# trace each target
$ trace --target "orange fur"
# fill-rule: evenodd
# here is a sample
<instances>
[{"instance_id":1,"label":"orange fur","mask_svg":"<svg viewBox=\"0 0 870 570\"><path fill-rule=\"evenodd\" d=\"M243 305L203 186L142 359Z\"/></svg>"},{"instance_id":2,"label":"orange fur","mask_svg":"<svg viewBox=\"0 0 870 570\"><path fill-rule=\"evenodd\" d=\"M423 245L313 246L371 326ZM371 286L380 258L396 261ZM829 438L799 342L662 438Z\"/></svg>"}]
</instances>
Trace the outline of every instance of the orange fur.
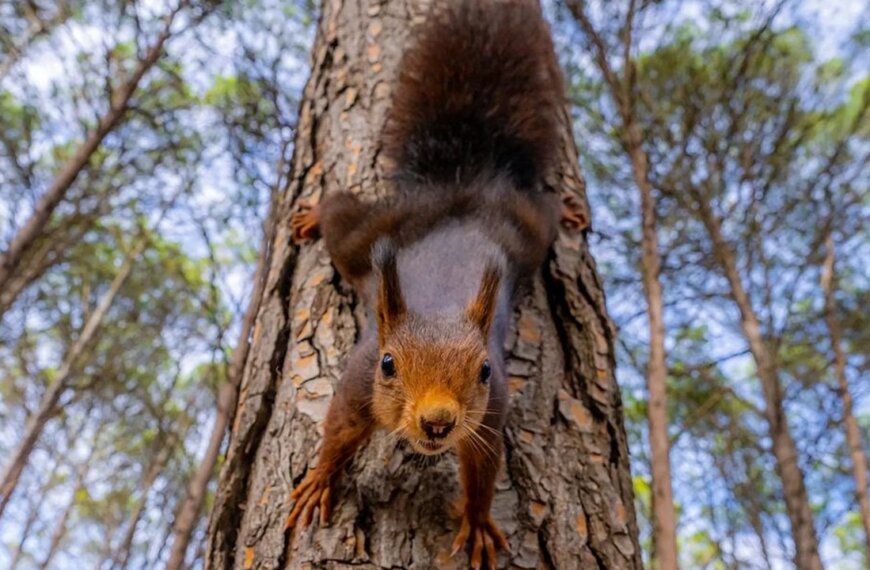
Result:
<instances>
[{"instance_id":1,"label":"orange fur","mask_svg":"<svg viewBox=\"0 0 870 570\"><path fill-rule=\"evenodd\" d=\"M379 355L390 353L396 362L396 376L386 379L380 369L376 369L372 400L373 415L377 422L391 431L398 430L418 452L425 454L444 451L454 446L463 438L468 436L467 432L459 429L452 431L434 450L420 443L428 439L419 423L428 411L447 410L454 414L456 425L477 430L489 398L489 387L479 382L480 368L487 356L486 340L470 320L458 318L446 320L440 323L424 322L418 316L411 315L380 347Z\"/></svg>"}]
</instances>

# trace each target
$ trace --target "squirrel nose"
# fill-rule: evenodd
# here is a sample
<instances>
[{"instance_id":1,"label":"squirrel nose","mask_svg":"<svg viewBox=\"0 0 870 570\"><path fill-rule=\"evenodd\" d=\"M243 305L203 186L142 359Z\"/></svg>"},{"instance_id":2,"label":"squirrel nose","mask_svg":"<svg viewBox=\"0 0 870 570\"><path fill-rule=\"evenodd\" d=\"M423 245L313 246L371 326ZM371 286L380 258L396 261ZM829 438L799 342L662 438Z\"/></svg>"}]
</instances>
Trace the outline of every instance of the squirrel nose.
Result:
<instances>
[{"instance_id":1,"label":"squirrel nose","mask_svg":"<svg viewBox=\"0 0 870 570\"><path fill-rule=\"evenodd\" d=\"M455 425L455 419L446 419L430 420L426 418L421 418L421 427L430 439L441 439L447 436L451 432Z\"/></svg>"}]
</instances>

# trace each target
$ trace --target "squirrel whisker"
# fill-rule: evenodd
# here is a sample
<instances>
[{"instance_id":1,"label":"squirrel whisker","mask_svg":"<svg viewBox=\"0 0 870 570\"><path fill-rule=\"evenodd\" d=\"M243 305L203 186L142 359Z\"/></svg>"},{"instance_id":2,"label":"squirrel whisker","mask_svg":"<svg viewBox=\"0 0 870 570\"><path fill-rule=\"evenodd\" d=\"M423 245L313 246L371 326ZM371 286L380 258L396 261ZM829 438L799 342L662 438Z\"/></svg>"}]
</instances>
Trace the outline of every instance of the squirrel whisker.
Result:
<instances>
[{"instance_id":1,"label":"squirrel whisker","mask_svg":"<svg viewBox=\"0 0 870 570\"><path fill-rule=\"evenodd\" d=\"M497 458L499 454L493 446L475 430L470 428L467 421L462 424L463 433L469 436L468 440L473 446L475 441L480 444L482 451L489 452L485 454L492 460L492 458Z\"/></svg>"}]
</instances>

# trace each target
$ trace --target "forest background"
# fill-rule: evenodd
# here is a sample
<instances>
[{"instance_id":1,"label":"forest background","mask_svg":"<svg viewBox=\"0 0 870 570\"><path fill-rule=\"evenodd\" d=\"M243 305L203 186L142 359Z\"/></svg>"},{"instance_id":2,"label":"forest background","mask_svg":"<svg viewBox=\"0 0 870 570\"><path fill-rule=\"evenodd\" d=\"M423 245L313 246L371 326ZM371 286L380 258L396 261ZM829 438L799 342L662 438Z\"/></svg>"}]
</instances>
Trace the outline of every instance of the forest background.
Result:
<instances>
[{"instance_id":1,"label":"forest background","mask_svg":"<svg viewBox=\"0 0 870 570\"><path fill-rule=\"evenodd\" d=\"M863 1L683 0L584 2L544 2L566 78L592 215L588 238L603 277L610 315L618 331L618 375L623 397L641 542L648 565L668 569L669 535L682 568L791 568L811 541L826 568L859 570L870 565L870 509L867 505L867 454L870 437L870 290L868 218L870 211L870 4ZM267 212L287 186L299 102L318 13L317 2L286 0L203 1L198 0L1 0L0 5L0 486L0 568L112 568L201 567L209 511L257 297L256 263L271 226ZM783 472L785 436L792 440L797 470ZM652 499L667 481L674 510ZM804 503L811 516L808 529L793 523Z\"/></svg>"}]
</instances>

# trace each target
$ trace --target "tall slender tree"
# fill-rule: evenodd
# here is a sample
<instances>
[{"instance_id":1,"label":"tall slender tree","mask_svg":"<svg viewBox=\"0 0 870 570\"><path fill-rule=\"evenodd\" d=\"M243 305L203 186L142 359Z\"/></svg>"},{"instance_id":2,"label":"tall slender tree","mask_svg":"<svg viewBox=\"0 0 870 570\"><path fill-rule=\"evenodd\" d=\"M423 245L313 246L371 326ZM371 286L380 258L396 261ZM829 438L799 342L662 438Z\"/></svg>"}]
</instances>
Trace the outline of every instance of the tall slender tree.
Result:
<instances>
[{"instance_id":1,"label":"tall slender tree","mask_svg":"<svg viewBox=\"0 0 870 570\"><path fill-rule=\"evenodd\" d=\"M664 300L659 276L661 264L657 227L656 196L649 178L649 157L643 147L644 136L637 112L638 97L636 81L636 64L634 60L634 30L638 8L636 0L627 0L619 31L621 46L621 70L615 67L609 49L601 32L591 20L583 0L570 0L567 4L583 31L619 116L619 136L623 143L640 197L642 247L641 270L648 320L648 354L646 373L648 397L647 410L651 473L652 477L653 567L663 570L674 570L678 568L677 545L677 524L671 480L667 385L668 370L665 347ZM619 17L618 10L613 10L612 18Z\"/></svg>"},{"instance_id":2,"label":"tall slender tree","mask_svg":"<svg viewBox=\"0 0 870 570\"><path fill-rule=\"evenodd\" d=\"M15 300L9 292L9 285L16 280L18 272L27 270L21 268L22 261L42 237L56 210L67 197L74 184L94 158L106 137L124 122L145 77L161 60L167 42L177 33L178 21L186 14L189 18L188 26L194 25L203 19L214 7L207 3L195 10L191 9L191 0L181 0L162 18L162 27L128 73L122 74L122 80L118 84L113 83L112 70L108 70L106 101L102 102L105 108L96 121L96 125L87 132L83 141L77 144L67 160L59 168L50 184L40 195L29 216L17 229L7 245L0 253L0 290L6 291L0 308L7 308ZM20 292L21 286L13 290Z\"/></svg>"},{"instance_id":3,"label":"tall slender tree","mask_svg":"<svg viewBox=\"0 0 870 570\"><path fill-rule=\"evenodd\" d=\"M781 363L782 333L795 309L792 301L810 266L805 257L813 252L822 223L808 205L817 185L836 175L848 179L860 173L860 168L846 168L854 118L862 118L863 111L854 114L836 134L831 148L803 169L804 179L793 177L791 169L802 165L807 152L814 152L811 133L826 129L825 99L820 90L823 65L813 59L802 32L777 25L783 2L762 10L747 26L735 19L723 21L742 26L741 33L721 38L687 29L645 59L639 82L645 116L652 136L650 147L656 149L653 183L665 193L674 219L692 220L679 226L690 233L698 265L718 280L702 289L725 297L739 317L735 323L752 358L764 405L763 412L794 542L794 562L799 569L822 568L817 532L800 453L786 411L785 379ZM793 258L778 255L766 239L793 253ZM667 77L660 73L667 68L674 72ZM794 232L796 226L808 231Z\"/></svg>"},{"instance_id":4,"label":"tall slender tree","mask_svg":"<svg viewBox=\"0 0 870 570\"><path fill-rule=\"evenodd\" d=\"M853 411L853 399L846 373L847 356L843 346L842 328L837 313L836 296L837 280L835 246L833 236L829 233L825 239L825 255L821 280L824 297L824 317L830 339L831 349L833 353L834 373L837 382L838 392L842 402L843 425L845 429L855 487L855 497L864 530L865 546L865 560L870 564L870 498L868 498L868 465L861 439L861 431Z\"/></svg>"},{"instance_id":5,"label":"tall slender tree","mask_svg":"<svg viewBox=\"0 0 870 570\"><path fill-rule=\"evenodd\" d=\"M174 520L172 528L173 541L168 562L166 566L166 570L179 570L184 566L186 553L206 496L207 487L212 478L228 428L236 408L243 369L251 345L254 321L261 302L265 285L265 270L270 264L270 249L275 222L271 214L265 224L257 265L254 274L254 286L249 303L242 320L240 336L227 370L226 379L220 387L218 392L214 422L203 458L191 477L183 500Z\"/></svg>"},{"instance_id":6,"label":"tall slender tree","mask_svg":"<svg viewBox=\"0 0 870 570\"><path fill-rule=\"evenodd\" d=\"M109 309L130 275L139 255L147 244L147 239L140 239L131 249L112 282L101 298L95 310L91 313L65 357L62 365L54 377L43 395L38 408L28 420L22 440L4 467L0 484L0 515L1 517L17 485L31 453L50 419L56 414L58 403L69 387L79 361L97 334Z\"/></svg>"},{"instance_id":7,"label":"tall slender tree","mask_svg":"<svg viewBox=\"0 0 870 570\"><path fill-rule=\"evenodd\" d=\"M76 506L79 495L86 490L88 475L99 450L99 440L103 425L99 427L93 437L91 447L86 456L74 469L75 475L69 499L61 514L57 519L50 536L50 542L39 564L40 570L45 570L49 568L54 558L57 554L67 533L70 519Z\"/></svg>"},{"instance_id":8,"label":"tall slender tree","mask_svg":"<svg viewBox=\"0 0 870 570\"><path fill-rule=\"evenodd\" d=\"M123 570L127 568L139 522L146 507L151 490L169 459L173 448L170 442L163 442L152 461L145 471L139 490L139 495L136 500L125 524L125 531L112 556L112 570Z\"/></svg>"}]
</instances>

